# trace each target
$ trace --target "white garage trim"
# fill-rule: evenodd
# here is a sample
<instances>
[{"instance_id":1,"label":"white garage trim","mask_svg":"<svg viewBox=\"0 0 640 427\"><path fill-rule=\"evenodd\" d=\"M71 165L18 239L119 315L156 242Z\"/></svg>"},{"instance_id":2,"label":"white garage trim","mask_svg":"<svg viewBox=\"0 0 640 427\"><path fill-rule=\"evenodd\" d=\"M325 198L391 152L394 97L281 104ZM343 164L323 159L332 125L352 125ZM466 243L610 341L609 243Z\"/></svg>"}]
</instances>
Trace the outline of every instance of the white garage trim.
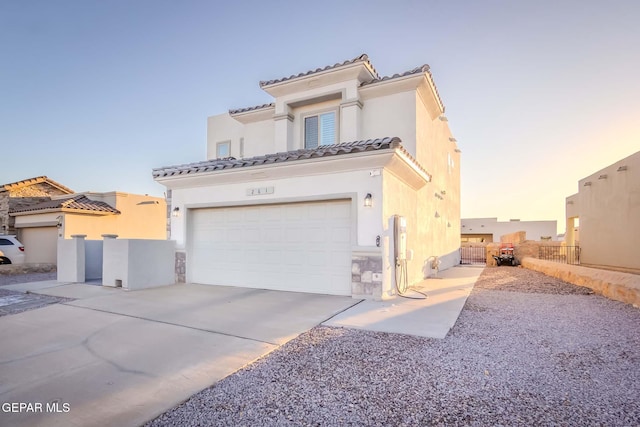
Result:
<instances>
[{"instance_id":1,"label":"white garage trim","mask_svg":"<svg viewBox=\"0 0 640 427\"><path fill-rule=\"evenodd\" d=\"M188 213L187 275L188 281L196 283L341 295L351 295L351 255L355 226L353 202L351 198L287 203L276 203L190 209Z\"/></svg>"}]
</instances>

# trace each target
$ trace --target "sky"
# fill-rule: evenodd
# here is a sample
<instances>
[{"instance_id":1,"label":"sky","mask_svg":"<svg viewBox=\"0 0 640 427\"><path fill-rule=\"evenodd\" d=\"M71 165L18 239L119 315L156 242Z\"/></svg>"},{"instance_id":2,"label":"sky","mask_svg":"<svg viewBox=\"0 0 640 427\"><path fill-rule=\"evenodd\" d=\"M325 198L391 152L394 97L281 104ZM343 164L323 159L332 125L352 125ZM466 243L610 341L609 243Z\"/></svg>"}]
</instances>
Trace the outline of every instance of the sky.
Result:
<instances>
[{"instance_id":1,"label":"sky","mask_svg":"<svg viewBox=\"0 0 640 427\"><path fill-rule=\"evenodd\" d=\"M0 184L44 175L76 191L119 191L163 196L164 187L152 181L151 168L206 160L206 118L229 110L271 102L271 97L259 88L259 81L288 76L367 54L380 75L392 75L429 63L452 130L461 151L462 218L496 217L500 220L558 220L558 232L564 232L565 197L578 192L578 180L640 150L640 3L636 1L549 0L367 1L351 0L293 1L44 0L0 0Z\"/></svg>"}]
</instances>

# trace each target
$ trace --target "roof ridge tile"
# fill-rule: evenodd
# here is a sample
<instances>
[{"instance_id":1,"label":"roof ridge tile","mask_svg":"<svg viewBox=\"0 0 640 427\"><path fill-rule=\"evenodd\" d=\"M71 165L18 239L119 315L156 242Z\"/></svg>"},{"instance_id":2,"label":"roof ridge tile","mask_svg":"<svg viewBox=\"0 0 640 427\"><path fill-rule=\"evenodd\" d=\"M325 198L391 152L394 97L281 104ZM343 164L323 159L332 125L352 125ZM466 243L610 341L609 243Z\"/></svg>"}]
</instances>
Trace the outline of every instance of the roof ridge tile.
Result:
<instances>
[{"instance_id":1,"label":"roof ridge tile","mask_svg":"<svg viewBox=\"0 0 640 427\"><path fill-rule=\"evenodd\" d=\"M377 79L379 76L377 72L371 63L367 54L363 53L354 58L323 67L310 70L296 74L293 74L287 77L278 78L259 82L261 88L271 85L311 75L321 72L360 62L366 63L369 67Z\"/></svg>"}]
</instances>

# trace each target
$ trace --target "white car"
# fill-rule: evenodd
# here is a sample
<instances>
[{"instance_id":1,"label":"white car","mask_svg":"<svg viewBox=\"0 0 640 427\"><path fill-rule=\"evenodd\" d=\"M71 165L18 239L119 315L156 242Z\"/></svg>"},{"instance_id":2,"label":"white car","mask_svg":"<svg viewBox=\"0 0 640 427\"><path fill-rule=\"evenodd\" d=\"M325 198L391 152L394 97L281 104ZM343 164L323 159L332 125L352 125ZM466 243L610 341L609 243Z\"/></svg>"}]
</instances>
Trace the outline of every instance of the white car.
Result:
<instances>
[{"instance_id":1,"label":"white car","mask_svg":"<svg viewBox=\"0 0 640 427\"><path fill-rule=\"evenodd\" d=\"M17 239L14 235L0 235L0 264L23 264L25 259L24 246Z\"/></svg>"}]
</instances>

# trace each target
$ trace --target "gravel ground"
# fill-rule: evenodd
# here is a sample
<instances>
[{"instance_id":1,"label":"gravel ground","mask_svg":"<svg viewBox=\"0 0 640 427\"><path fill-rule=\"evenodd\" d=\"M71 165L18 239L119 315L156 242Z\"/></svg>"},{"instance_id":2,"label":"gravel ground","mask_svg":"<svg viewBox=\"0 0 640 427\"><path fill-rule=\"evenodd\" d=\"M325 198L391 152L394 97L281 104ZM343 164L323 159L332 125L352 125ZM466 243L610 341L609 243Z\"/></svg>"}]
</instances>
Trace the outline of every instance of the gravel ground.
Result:
<instances>
[{"instance_id":1,"label":"gravel ground","mask_svg":"<svg viewBox=\"0 0 640 427\"><path fill-rule=\"evenodd\" d=\"M26 311L46 306L51 304L69 301L74 299L20 292L0 288L0 317L7 315L20 313Z\"/></svg>"},{"instance_id":2,"label":"gravel ground","mask_svg":"<svg viewBox=\"0 0 640 427\"><path fill-rule=\"evenodd\" d=\"M54 271L55 272L35 273L31 273L11 275L0 275L0 286L8 285L31 282L44 281L52 280L56 280L58 274Z\"/></svg>"},{"instance_id":3,"label":"gravel ground","mask_svg":"<svg viewBox=\"0 0 640 427\"><path fill-rule=\"evenodd\" d=\"M153 426L273 426L286 425L337 426L492 425L639 426L640 419L640 310L596 295L588 295L589 291L525 269L503 267L485 269L455 326L444 340L336 328L316 327L261 359L191 398L146 425Z\"/></svg>"}]
</instances>

